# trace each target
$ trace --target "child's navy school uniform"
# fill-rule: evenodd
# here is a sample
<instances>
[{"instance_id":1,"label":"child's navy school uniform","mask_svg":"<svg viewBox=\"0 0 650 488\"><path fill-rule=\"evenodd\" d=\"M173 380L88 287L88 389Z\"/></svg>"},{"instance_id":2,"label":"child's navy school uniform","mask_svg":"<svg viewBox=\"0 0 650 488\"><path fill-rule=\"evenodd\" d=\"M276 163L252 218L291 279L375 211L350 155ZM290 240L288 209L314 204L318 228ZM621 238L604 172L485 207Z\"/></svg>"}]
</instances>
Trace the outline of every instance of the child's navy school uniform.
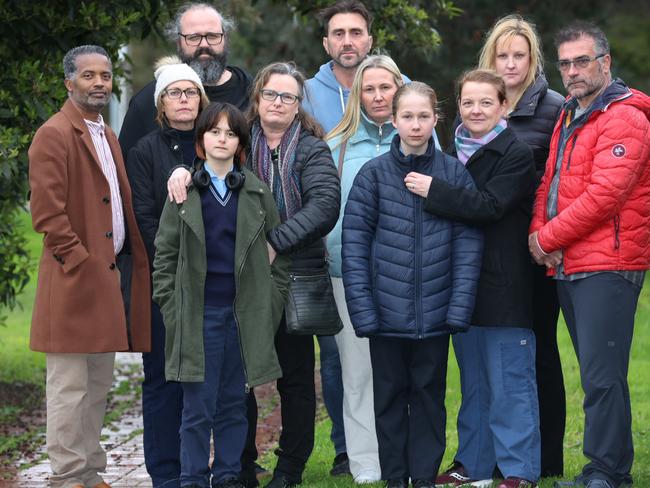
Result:
<instances>
[{"instance_id":1,"label":"child's navy school uniform","mask_svg":"<svg viewBox=\"0 0 650 488\"><path fill-rule=\"evenodd\" d=\"M183 389L183 408L180 432L181 446L181 467L180 486L216 487L240 476L240 459L247 437L246 400L248 388L279 378L281 373L273 343L287 291L288 277L288 259L279 257L269 266L265 235L269 230L279 223L279 217L269 189L246 169L243 188L231 191L205 164L205 169L211 177L211 184L204 188L190 187L187 201L180 205L167 202L156 241L157 250L154 266L154 297L161 305L167 330L166 373L168 380L180 381ZM214 462L209 466L211 437L214 437Z\"/></svg>"},{"instance_id":2,"label":"child's navy school uniform","mask_svg":"<svg viewBox=\"0 0 650 488\"><path fill-rule=\"evenodd\" d=\"M206 164L205 168L211 176L211 185L200 190L200 195L205 235L207 266L205 283L203 337L205 360L205 378L203 382L183 382L183 409L180 433L181 443L181 486L193 483L204 483L210 454L210 438L213 433L215 454L211 472L213 485L238 476L241 470L240 459L245 443L248 426L246 416L246 385L237 329L233 314L233 306L235 295L234 260L237 218L238 192L228 189L217 177Z\"/></svg>"}]
</instances>

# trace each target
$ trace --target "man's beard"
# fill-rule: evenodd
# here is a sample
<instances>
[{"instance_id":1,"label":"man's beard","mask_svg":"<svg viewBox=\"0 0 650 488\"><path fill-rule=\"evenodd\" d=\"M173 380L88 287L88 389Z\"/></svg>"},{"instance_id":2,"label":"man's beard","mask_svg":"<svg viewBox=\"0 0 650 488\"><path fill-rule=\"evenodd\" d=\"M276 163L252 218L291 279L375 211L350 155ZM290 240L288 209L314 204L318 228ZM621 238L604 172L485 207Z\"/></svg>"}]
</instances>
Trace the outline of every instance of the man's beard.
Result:
<instances>
[{"instance_id":1,"label":"man's beard","mask_svg":"<svg viewBox=\"0 0 650 488\"><path fill-rule=\"evenodd\" d=\"M227 59L227 48L225 45L222 53L217 53L208 47L204 47L198 48L190 57L183 53L179 53L182 61L190 66L199 76L203 84L208 85L213 85L217 83L221 77L226 67ZM209 59L200 59L201 54L207 54L211 56Z\"/></svg>"}]
</instances>

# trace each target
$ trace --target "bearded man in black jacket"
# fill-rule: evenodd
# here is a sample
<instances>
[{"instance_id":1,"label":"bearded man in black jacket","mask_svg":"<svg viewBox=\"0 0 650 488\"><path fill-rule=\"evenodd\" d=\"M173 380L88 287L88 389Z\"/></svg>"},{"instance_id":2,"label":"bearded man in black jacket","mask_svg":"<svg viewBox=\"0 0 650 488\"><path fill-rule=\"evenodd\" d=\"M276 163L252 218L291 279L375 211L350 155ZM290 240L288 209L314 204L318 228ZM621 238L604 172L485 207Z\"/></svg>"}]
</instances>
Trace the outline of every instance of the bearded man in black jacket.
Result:
<instances>
[{"instance_id":1,"label":"bearded man in black jacket","mask_svg":"<svg viewBox=\"0 0 650 488\"><path fill-rule=\"evenodd\" d=\"M194 69L199 76L210 101L229 102L243 111L248 107L251 76L238 67L226 65L229 45L229 34L234 26L233 21L224 17L211 5L204 3L189 3L180 8L166 30L168 37L176 42L178 55L182 61ZM120 132L119 140L125 160L129 151L141 137L158 128L155 122L156 110L154 97L155 81L154 79L132 98Z\"/></svg>"}]
</instances>

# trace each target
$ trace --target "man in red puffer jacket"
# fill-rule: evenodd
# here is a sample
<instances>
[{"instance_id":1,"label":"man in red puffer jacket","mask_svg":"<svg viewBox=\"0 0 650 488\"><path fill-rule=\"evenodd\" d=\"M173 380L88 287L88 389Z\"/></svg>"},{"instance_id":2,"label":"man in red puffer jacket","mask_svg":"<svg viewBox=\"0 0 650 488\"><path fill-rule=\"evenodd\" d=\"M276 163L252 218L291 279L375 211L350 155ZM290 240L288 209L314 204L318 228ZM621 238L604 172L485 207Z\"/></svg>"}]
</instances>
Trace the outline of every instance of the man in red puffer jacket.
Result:
<instances>
[{"instance_id":1,"label":"man in red puffer jacket","mask_svg":"<svg viewBox=\"0 0 650 488\"><path fill-rule=\"evenodd\" d=\"M554 131L544 177L537 192L529 239L530 252L539 264L545 264L557 280L560 303L578 359L585 398L584 454L590 461L574 481L554 483L558 487L590 487L615 488L631 482L633 455L630 397L627 382L628 365L638 298L650 260L650 98L641 92L630 89L619 79L611 79L609 45L605 34L593 24L577 22L557 33L558 65L569 96Z\"/></svg>"}]
</instances>

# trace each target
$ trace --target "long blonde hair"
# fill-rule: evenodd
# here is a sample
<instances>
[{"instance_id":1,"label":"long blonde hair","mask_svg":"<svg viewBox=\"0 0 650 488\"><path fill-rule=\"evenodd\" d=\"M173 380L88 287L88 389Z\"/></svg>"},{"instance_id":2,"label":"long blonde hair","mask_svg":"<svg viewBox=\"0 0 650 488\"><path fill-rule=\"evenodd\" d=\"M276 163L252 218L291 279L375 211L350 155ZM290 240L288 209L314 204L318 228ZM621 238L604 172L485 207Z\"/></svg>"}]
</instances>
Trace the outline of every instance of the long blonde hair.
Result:
<instances>
[{"instance_id":1,"label":"long blonde hair","mask_svg":"<svg viewBox=\"0 0 650 488\"><path fill-rule=\"evenodd\" d=\"M534 83L538 74L543 71L543 56L539 36L535 28L535 25L525 20L519 14L512 14L498 20L488 33L484 44L479 55L479 68L484 69L495 70L496 66L496 59L497 45L500 41L509 43L518 35L523 37L528 43L530 54L530 60L528 72L521 86L514 97L508 100L509 110L514 110L526 89Z\"/></svg>"},{"instance_id":2,"label":"long blonde hair","mask_svg":"<svg viewBox=\"0 0 650 488\"><path fill-rule=\"evenodd\" d=\"M392 74L395 83L398 88L403 85L403 80L401 72L394 61L389 56L383 55L373 55L366 58L358 67L355 75L345 111L341 120L327 135L324 139L328 141L338 136L341 136L337 146L348 140L358 130L361 120L361 97L363 77L364 72L368 69L375 68L380 68L385 70Z\"/></svg>"}]
</instances>

